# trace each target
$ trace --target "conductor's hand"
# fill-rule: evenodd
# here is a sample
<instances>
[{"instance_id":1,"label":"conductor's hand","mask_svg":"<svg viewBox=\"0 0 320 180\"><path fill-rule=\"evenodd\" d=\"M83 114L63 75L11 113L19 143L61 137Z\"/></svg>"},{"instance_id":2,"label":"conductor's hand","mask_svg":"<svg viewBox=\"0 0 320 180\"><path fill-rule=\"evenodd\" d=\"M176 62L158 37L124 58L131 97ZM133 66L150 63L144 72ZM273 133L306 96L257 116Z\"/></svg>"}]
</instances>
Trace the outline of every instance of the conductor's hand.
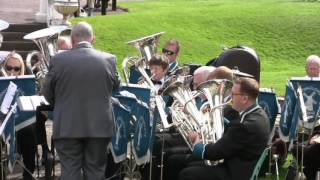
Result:
<instances>
[{"instance_id":1,"label":"conductor's hand","mask_svg":"<svg viewBox=\"0 0 320 180\"><path fill-rule=\"evenodd\" d=\"M190 132L188 136L189 140L192 144L196 144L201 142L200 136L197 132L191 131L193 132Z\"/></svg>"}]
</instances>

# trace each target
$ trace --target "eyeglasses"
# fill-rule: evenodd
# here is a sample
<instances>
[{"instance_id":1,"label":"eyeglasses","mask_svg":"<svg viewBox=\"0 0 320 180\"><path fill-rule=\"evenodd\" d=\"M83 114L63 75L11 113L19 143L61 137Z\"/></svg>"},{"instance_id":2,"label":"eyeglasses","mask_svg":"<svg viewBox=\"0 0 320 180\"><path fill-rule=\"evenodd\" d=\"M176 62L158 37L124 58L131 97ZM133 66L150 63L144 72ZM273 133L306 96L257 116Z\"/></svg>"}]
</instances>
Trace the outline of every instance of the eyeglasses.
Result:
<instances>
[{"instance_id":1,"label":"eyeglasses","mask_svg":"<svg viewBox=\"0 0 320 180\"><path fill-rule=\"evenodd\" d=\"M172 55L176 54L176 53L167 49L163 48L162 51L163 54L168 55Z\"/></svg>"},{"instance_id":2,"label":"eyeglasses","mask_svg":"<svg viewBox=\"0 0 320 180\"><path fill-rule=\"evenodd\" d=\"M13 70L17 72L21 70L21 67L17 67L7 66L5 67L7 71L12 71Z\"/></svg>"},{"instance_id":3,"label":"eyeglasses","mask_svg":"<svg viewBox=\"0 0 320 180\"><path fill-rule=\"evenodd\" d=\"M240 93L235 93L231 92L231 96L238 96L236 95L241 96L245 95L246 94Z\"/></svg>"}]
</instances>

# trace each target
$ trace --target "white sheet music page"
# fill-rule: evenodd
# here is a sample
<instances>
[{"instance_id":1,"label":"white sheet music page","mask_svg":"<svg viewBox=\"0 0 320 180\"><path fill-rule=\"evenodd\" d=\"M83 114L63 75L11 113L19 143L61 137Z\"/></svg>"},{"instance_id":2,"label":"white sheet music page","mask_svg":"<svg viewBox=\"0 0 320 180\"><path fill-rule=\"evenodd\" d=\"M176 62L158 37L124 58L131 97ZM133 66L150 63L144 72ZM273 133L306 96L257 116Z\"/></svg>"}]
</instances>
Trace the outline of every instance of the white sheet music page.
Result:
<instances>
[{"instance_id":1,"label":"white sheet music page","mask_svg":"<svg viewBox=\"0 0 320 180\"><path fill-rule=\"evenodd\" d=\"M18 99L18 105L21 111L36 111L36 108L42 104L49 105L49 104L44 97L45 96L39 96L33 95L35 96L20 96Z\"/></svg>"},{"instance_id":2,"label":"white sheet music page","mask_svg":"<svg viewBox=\"0 0 320 180\"><path fill-rule=\"evenodd\" d=\"M12 103L14 97L17 90L17 85L11 81L10 82L10 83L7 89L7 91L1 105L1 111L3 114L7 114L9 110Z\"/></svg>"}]
</instances>

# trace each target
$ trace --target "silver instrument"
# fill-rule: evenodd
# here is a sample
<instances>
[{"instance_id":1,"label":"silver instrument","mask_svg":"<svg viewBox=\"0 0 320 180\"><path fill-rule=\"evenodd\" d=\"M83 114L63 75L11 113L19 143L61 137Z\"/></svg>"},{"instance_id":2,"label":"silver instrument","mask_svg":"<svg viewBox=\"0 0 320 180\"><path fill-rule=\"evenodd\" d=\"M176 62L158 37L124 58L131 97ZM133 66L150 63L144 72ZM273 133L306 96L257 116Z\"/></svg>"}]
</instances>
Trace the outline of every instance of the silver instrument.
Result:
<instances>
[{"instance_id":1,"label":"silver instrument","mask_svg":"<svg viewBox=\"0 0 320 180\"><path fill-rule=\"evenodd\" d=\"M138 49L140 53L140 57L129 57L125 58L122 64L122 65L124 72L125 77L127 84L129 83L130 73L130 71L131 67L135 66L141 74L144 79L145 83L151 89L151 93L152 99L151 97L150 103L151 111L154 111L157 106L157 108L162 122L163 128L167 128L171 127L167 120L167 116L164 110L165 106L165 103L162 97L163 96L158 95L155 87L149 76L145 70L147 67L148 62L151 58L157 51L157 44L161 35L165 33L164 32L160 32L149 36L144 37L131 41L130 40L127 44L133 45Z\"/></svg>"},{"instance_id":2,"label":"silver instrument","mask_svg":"<svg viewBox=\"0 0 320 180\"><path fill-rule=\"evenodd\" d=\"M57 43L58 37L62 34L67 36L69 35L70 36L71 31L69 27L67 26L53 26L51 27L42 29L28 34L24 36L24 39L31 40L35 42L38 47L40 51L33 51L28 54L26 60L26 66L29 71L31 71L32 74L36 75L37 80L39 80L40 88L44 78L48 72L49 62L52 56L53 57L58 51Z\"/></svg>"},{"instance_id":3,"label":"silver instrument","mask_svg":"<svg viewBox=\"0 0 320 180\"><path fill-rule=\"evenodd\" d=\"M151 58L153 55L157 53L157 45L161 36L165 33L163 32L162 32L154 34L134 40L127 42L127 44L132 45L137 48L140 53L140 57L131 57L125 58L122 64L122 65L124 72L126 82L129 83L130 74L130 70L133 65L138 65L137 63L139 62L139 66L143 66L143 68L147 68L147 63Z\"/></svg>"},{"instance_id":4,"label":"silver instrument","mask_svg":"<svg viewBox=\"0 0 320 180\"><path fill-rule=\"evenodd\" d=\"M210 117L206 123L205 124L206 128L209 132L205 134L205 143L214 143L221 138L224 132L224 126L223 107L231 102L231 98L229 95L233 84L231 81L223 79L218 79L214 80L209 80L202 83L198 86L198 93L205 96L208 101L209 106L210 110Z\"/></svg>"},{"instance_id":5,"label":"silver instrument","mask_svg":"<svg viewBox=\"0 0 320 180\"><path fill-rule=\"evenodd\" d=\"M214 143L223 136L224 129L223 106L229 103L232 99L228 97L229 90L230 92L232 86L232 82L227 80L209 80L199 85L198 90L195 94L191 92L188 84L178 81L174 82L170 85L163 91L163 95L168 95L173 96L176 100L171 108L172 114L172 120L174 124L191 150L193 150L193 146L188 140L188 136L191 131L194 131L200 134L202 138L202 142L206 144L209 143ZM205 96L208 101L199 109L197 108L194 99L199 96Z\"/></svg>"},{"instance_id":6,"label":"silver instrument","mask_svg":"<svg viewBox=\"0 0 320 180\"><path fill-rule=\"evenodd\" d=\"M1 20L0 21L0 31L1 31L8 28L9 27L9 23L5 21ZM0 32L0 47L1 49L1 45L3 40L3 37Z\"/></svg>"}]
</instances>

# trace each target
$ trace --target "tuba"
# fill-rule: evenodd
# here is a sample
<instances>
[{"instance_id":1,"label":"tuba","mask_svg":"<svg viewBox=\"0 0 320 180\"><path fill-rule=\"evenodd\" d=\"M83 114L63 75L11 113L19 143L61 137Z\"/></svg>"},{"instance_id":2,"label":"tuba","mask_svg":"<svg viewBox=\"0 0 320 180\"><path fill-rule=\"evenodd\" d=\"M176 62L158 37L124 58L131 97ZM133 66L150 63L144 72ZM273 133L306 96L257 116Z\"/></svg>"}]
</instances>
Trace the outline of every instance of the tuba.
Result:
<instances>
[{"instance_id":1,"label":"tuba","mask_svg":"<svg viewBox=\"0 0 320 180\"><path fill-rule=\"evenodd\" d=\"M183 138L191 150L193 150L193 146L188 140L188 135L191 131L195 131L200 133L204 138L204 132L201 128L205 121L201 117L203 116L196 106L193 95L189 87L184 82L180 81L176 81L172 83L168 87L163 90L162 94L172 96L177 100L173 104L171 108L172 114L172 119L173 125L175 125Z\"/></svg>"},{"instance_id":2,"label":"tuba","mask_svg":"<svg viewBox=\"0 0 320 180\"><path fill-rule=\"evenodd\" d=\"M148 62L151 58L157 51L157 44L161 35L165 33L164 32L160 32L160 33L155 34L137 39L132 41L129 41L127 44L133 45L138 49L140 53L140 57L129 57L125 58L122 64L122 65L124 72L125 77L127 84L129 83L130 73L132 67L136 67L144 79L147 86L150 87L152 95L150 96L154 97L149 101L151 101L150 103L151 111L154 111L156 106L157 107L162 123L162 124L164 128L168 128L171 126L168 122L167 120L167 116L164 110L165 106L165 103L162 97L163 96L158 95L155 87L151 79L146 71L147 66Z\"/></svg>"},{"instance_id":3,"label":"tuba","mask_svg":"<svg viewBox=\"0 0 320 180\"><path fill-rule=\"evenodd\" d=\"M132 70L133 65L137 66L137 65L142 67L142 65L144 69L147 68L147 63L151 58L153 55L157 53L157 45L161 36L165 33L163 32L162 32L154 34L134 40L127 42L127 44L132 45L137 48L140 53L140 57L129 57L125 58L122 64L123 69L126 82L129 83L130 73L131 68ZM138 69L144 78L146 78L139 69Z\"/></svg>"},{"instance_id":4,"label":"tuba","mask_svg":"<svg viewBox=\"0 0 320 180\"><path fill-rule=\"evenodd\" d=\"M208 133L205 134L205 143L214 143L219 139L221 138L224 132L224 126L223 107L229 103L231 102L231 97L229 95L231 89L233 84L231 81L223 79L218 79L214 80L209 80L202 83L198 86L197 91L198 89L198 94L195 96L201 95L206 96L204 97L208 100L209 108L209 117L204 125Z\"/></svg>"},{"instance_id":5,"label":"tuba","mask_svg":"<svg viewBox=\"0 0 320 180\"><path fill-rule=\"evenodd\" d=\"M57 43L60 34L70 34L70 28L67 26L53 26L51 27L42 29L28 34L24 36L24 39L31 40L36 43L39 49L39 51L33 51L28 54L26 60L26 64L27 70L31 73L35 75L40 87L41 87L44 78L48 72L49 62L51 58L52 57L58 52L58 48Z\"/></svg>"},{"instance_id":6,"label":"tuba","mask_svg":"<svg viewBox=\"0 0 320 180\"><path fill-rule=\"evenodd\" d=\"M0 19L0 31L1 31L8 28L9 27L9 23ZM0 32L0 47L1 49L1 45L3 40L3 37Z\"/></svg>"}]
</instances>

